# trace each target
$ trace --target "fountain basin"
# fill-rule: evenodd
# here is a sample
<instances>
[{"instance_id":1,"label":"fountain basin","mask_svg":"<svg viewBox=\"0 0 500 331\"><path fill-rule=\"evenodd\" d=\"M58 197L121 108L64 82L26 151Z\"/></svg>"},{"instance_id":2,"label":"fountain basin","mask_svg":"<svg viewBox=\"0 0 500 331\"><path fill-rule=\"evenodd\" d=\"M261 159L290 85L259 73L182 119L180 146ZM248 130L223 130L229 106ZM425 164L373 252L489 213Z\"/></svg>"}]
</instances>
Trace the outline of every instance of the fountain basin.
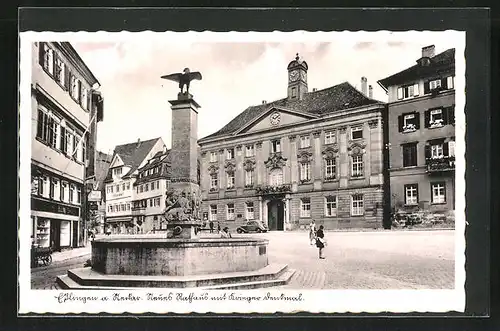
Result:
<instances>
[{"instance_id":1,"label":"fountain basin","mask_svg":"<svg viewBox=\"0 0 500 331\"><path fill-rule=\"evenodd\" d=\"M175 276L198 275L221 273L253 271L261 269L268 265L268 257L267 252L268 240L257 238L229 238L170 239L158 238L105 238L92 241L92 269L103 274L116 275L154 275Z\"/></svg>"}]
</instances>

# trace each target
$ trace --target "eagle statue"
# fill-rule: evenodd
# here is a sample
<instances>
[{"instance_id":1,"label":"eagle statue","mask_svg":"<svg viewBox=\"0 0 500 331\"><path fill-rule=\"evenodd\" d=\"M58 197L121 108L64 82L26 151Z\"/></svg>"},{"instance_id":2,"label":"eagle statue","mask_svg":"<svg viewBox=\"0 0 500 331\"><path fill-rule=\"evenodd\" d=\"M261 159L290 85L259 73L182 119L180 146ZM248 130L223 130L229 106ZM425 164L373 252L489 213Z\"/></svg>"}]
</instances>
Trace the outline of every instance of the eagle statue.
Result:
<instances>
[{"instance_id":1,"label":"eagle statue","mask_svg":"<svg viewBox=\"0 0 500 331\"><path fill-rule=\"evenodd\" d=\"M165 79L177 82L179 83L179 87L181 91L181 95L183 93L189 94L189 90L190 82L193 80L202 80L202 76L200 72L190 72L190 68L185 68L182 73L175 73L167 75L161 76L162 79ZM183 91L185 85L186 86L186 90L184 93Z\"/></svg>"}]
</instances>

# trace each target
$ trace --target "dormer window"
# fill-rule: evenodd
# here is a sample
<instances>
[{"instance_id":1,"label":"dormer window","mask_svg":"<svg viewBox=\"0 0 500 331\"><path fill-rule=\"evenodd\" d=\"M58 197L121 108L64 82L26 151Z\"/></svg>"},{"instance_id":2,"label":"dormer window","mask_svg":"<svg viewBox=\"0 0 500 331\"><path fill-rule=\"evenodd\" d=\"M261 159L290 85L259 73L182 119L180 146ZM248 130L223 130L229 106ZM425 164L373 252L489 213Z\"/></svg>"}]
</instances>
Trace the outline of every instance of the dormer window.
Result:
<instances>
[{"instance_id":1,"label":"dormer window","mask_svg":"<svg viewBox=\"0 0 500 331\"><path fill-rule=\"evenodd\" d=\"M113 175L116 176L120 176L122 173L122 168L120 167L121 168L117 168L113 169Z\"/></svg>"},{"instance_id":2,"label":"dormer window","mask_svg":"<svg viewBox=\"0 0 500 331\"><path fill-rule=\"evenodd\" d=\"M403 86L398 88L397 92L397 96L398 100L400 100L415 97L419 95L419 88L418 84L413 84L411 85Z\"/></svg>"}]
</instances>

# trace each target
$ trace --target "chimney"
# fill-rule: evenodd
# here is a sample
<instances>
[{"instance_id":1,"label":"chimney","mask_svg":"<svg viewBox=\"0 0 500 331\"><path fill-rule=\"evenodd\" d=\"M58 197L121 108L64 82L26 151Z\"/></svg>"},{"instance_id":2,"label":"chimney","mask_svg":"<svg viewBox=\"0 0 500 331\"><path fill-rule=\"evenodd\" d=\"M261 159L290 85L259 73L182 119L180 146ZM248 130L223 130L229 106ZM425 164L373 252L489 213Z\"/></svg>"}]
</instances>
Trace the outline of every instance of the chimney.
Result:
<instances>
[{"instance_id":1,"label":"chimney","mask_svg":"<svg viewBox=\"0 0 500 331\"><path fill-rule=\"evenodd\" d=\"M373 89L372 85L369 85L369 98L372 99L373 97Z\"/></svg>"},{"instance_id":2,"label":"chimney","mask_svg":"<svg viewBox=\"0 0 500 331\"><path fill-rule=\"evenodd\" d=\"M367 78L365 77L361 77L361 91L366 97L367 93Z\"/></svg>"},{"instance_id":3,"label":"chimney","mask_svg":"<svg viewBox=\"0 0 500 331\"><path fill-rule=\"evenodd\" d=\"M313 90L311 91L316 92L317 90L317 88L313 88Z\"/></svg>"},{"instance_id":4,"label":"chimney","mask_svg":"<svg viewBox=\"0 0 500 331\"><path fill-rule=\"evenodd\" d=\"M431 58L435 56L435 45L431 45L422 48L422 58Z\"/></svg>"},{"instance_id":5,"label":"chimney","mask_svg":"<svg viewBox=\"0 0 500 331\"><path fill-rule=\"evenodd\" d=\"M262 104L267 104L267 101L266 100L262 100Z\"/></svg>"}]
</instances>

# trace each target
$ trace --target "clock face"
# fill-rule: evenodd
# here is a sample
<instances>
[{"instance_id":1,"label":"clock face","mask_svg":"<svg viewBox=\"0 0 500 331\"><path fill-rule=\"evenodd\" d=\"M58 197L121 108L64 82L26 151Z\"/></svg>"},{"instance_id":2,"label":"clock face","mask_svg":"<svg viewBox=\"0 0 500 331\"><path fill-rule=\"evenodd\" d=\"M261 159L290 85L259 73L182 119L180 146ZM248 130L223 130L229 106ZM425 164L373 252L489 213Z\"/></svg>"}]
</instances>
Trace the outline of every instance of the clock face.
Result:
<instances>
[{"instance_id":1,"label":"clock face","mask_svg":"<svg viewBox=\"0 0 500 331\"><path fill-rule=\"evenodd\" d=\"M270 120L271 125L275 126L279 124L280 120L280 113L276 112L272 114L271 113Z\"/></svg>"},{"instance_id":2,"label":"clock face","mask_svg":"<svg viewBox=\"0 0 500 331\"><path fill-rule=\"evenodd\" d=\"M296 81L299 77L299 72L296 70L292 71L291 71L289 75L289 80L292 81Z\"/></svg>"}]
</instances>

